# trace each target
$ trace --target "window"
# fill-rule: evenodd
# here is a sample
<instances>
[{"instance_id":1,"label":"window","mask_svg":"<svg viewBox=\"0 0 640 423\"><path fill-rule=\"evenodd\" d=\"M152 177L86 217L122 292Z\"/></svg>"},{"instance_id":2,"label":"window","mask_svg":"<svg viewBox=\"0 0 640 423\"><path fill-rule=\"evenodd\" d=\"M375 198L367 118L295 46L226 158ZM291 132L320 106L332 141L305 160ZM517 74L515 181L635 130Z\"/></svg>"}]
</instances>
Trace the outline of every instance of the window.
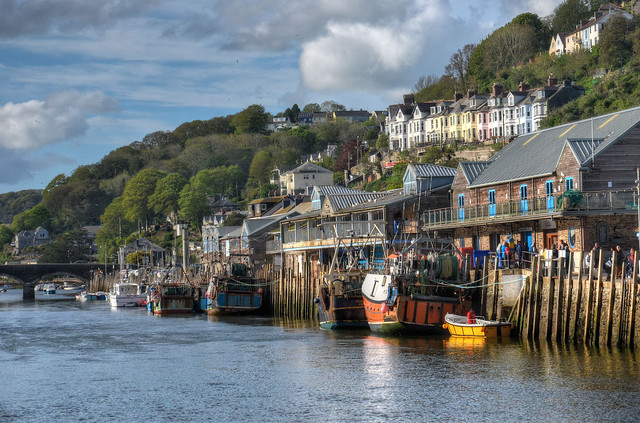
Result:
<instances>
[{"instance_id":1,"label":"window","mask_svg":"<svg viewBox=\"0 0 640 423\"><path fill-rule=\"evenodd\" d=\"M495 216L496 209L495 190L493 189L488 191L489 212L490 217L491 216Z\"/></svg>"},{"instance_id":2,"label":"window","mask_svg":"<svg viewBox=\"0 0 640 423\"><path fill-rule=\"evenodd\" d=\"M574 182L573 177L567 177L565 180L565 191L569 191L574 189Z\"/></svg>"}]
</instances>

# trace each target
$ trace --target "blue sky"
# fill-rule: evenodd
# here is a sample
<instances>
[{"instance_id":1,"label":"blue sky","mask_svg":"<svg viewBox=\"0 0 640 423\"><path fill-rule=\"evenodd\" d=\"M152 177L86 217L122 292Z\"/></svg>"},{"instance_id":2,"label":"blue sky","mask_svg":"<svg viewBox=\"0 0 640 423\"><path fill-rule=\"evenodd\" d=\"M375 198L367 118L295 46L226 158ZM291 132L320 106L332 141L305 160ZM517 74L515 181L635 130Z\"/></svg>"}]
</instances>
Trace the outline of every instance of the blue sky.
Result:
<instances>
[{"instance_id":1,"label":"blue sky","mask_svg":"<svg viewBox=\"0 0 640 423\"><path fill-rule=\"evenodd\" d=\"M421 75L441 75L452 54L467 43L476 43L520 13L531 11L542 17L549 15L561 0L338 0L285 1L281 0L187 1L145 0L0 0L0 193L45 186L59 173L70 175L77 166L98 162L103 156L156 130L172 130L183 122L235 113L256 102L274 114L291 106L333 100L353 109L382 110L389 104L401 101L402 94L410 91Z\"/></svg>"}]
</instances>

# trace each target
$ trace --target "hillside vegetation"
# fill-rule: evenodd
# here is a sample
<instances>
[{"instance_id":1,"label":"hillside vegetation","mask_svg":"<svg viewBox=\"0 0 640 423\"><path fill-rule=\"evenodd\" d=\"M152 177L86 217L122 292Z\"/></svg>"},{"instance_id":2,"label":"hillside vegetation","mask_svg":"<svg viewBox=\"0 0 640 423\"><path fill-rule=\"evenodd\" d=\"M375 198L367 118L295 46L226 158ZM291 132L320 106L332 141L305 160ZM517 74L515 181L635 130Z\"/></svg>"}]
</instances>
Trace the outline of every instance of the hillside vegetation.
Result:
<instances>
[{"instance_id":1,"label":"hillside vegetation","mask_svg":"<svg viewBox=\"0 0 640 423\"><path fill-rule=\"evenodd\" d=\"M341 120L310 126L305 125L271 134L266 133L266 124L270 116L261 105L251 105L237 114L183 123L172 131L158 131L111 152L96 163L78 167L71 175L60 174L51 181L42 193L35 191L5 194L1 201L0 218L11 226L0 226L1 261L9 258L11 236L21 230L43 226L59 239L59 250L82 244L80 226L103 224L96 241L100 248L100 257L111 257L120 245L143 234L163 246L173 245L173 234L161 229L166 221L191 223L193 233L198 234L203 216L211 212L210 204L218 194L243 204L255 198L268 195L275 187L268 182L274 167L291 168L300 163L301 155L325 150L330 143L338 146L337 155L320 163L335 172L334 181L341 182L344 170L352 163L351 157L362 157L361 166L369 173L384 174L380 163L369 163L361 141L365 139L368 150L387 150L388 138L377 132L379 122L351 123ZM499 82L507 89L515 89L523 81L534 87L544 85L551 72L561 80L567 78L586 88L586 95L549 114L545 124L549 126L640 105L640 32L636 21L610 21L602 35L599 45L591 51L551 58L547 52L552 34L576 27L575 23L592 15L603 1L566 0L556 8L552 16L541 18L531 13L521 14L477 44L464 45L452 55L444 75L421 77L415 88L417 101L453 98L455 91L489 92L493 83ZM366 185L368 190L382 190L400 187L402 174L408 161L418 161L456 166L455 147L439 148L434 146L419 158L406 151L396 158L398 165L382 179ZM303 112L345 110L343 106L332 101L304 105ZM296 104L276 116L287 116L294 122L300 109ZM65 256L47 251L48 258Z\"/></svg>"}]
</instances>

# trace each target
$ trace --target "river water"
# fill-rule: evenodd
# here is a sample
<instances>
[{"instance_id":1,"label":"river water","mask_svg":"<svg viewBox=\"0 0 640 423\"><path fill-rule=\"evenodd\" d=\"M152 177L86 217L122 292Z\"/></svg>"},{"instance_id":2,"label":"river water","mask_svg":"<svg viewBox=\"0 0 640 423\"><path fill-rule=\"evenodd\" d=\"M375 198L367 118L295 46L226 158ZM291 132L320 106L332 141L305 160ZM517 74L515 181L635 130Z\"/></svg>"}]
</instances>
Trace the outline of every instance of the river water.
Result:
<instances>
[{"instance_id":1,"label":"river water","mask_svg":"<svg viewBox=\"0 0 640 423\"><path fill-rule=\"evenodd\" d=\"M395 422L454 421L468 422L523 421L575 422L594 421L637 422L640 418L640 365L636 354L626 351L577 347L563 348L517 341L495 342L446 338L379 338L367 332L330 332L305 324L287 324L264 317L156 317L141 309L112 309L106 302L44 301L22 302L20 289L0 294L0 421L16 422L129 421L329 422L338 421Z\"/></svg>"}]
</instances>

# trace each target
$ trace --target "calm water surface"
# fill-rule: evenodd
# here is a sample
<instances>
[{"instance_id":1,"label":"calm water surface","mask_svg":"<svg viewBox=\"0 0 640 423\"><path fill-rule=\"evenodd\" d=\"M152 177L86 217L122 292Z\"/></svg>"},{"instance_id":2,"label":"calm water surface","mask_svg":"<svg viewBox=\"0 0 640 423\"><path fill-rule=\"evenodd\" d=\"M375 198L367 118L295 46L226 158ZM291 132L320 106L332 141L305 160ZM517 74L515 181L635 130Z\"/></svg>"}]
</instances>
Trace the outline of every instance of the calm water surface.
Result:
<instances>
[{"instance_id":1,"label":"calm water surface","mask_svg":"<svg viewBox=\"0 0 640 423\"><path fill-rule=\"evenodd\" d=\"M286 325L264 317L209 318L199 315L184 317L156 317L141 309L112 309L106 302L40 301L23 303L19 289L0 294L0 421L16 422L87 421L240 421L244 422L301 421L407 421L488 421L628 421L640 421L640 367L636 354L614 350L558 347L517 342L491 343L463 339L381 338L365 332L335 333L304 325Z\"/></svg>"}]
</instances>

